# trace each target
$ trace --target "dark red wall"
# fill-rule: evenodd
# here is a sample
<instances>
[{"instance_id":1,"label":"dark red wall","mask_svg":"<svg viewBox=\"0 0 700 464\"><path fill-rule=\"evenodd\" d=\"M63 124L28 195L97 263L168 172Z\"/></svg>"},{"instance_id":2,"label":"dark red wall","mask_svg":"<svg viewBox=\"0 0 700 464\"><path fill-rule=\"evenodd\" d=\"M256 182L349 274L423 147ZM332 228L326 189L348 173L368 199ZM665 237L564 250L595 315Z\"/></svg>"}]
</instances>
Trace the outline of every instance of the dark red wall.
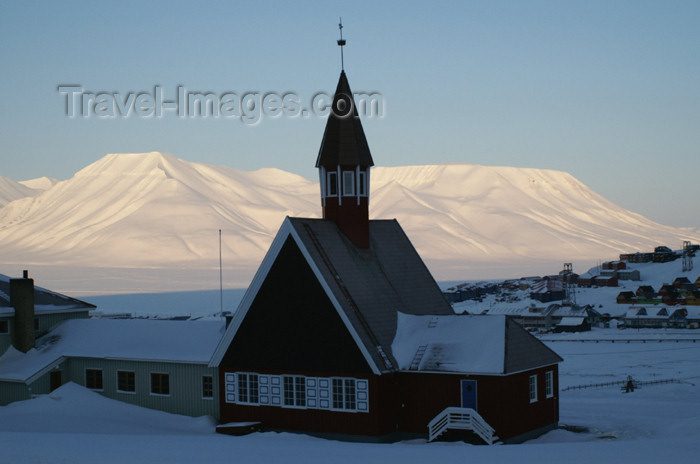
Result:
<instances>
[{"instance_id":1,"label":"dark red wall","mask_svg":"<svg viewBox=\"0 0 700 464\"><path fill-rule=\"evenodd\" d=\"M556 364L548 367L506 376L475 376L440 374L410 373L400 373L398 393L403 405L399 413L399 426L402 431L413 433L427 433L427 424L439 413L447 407L461 407L461 379L477 380L477 412L496 430L496 434L500 439L505 440L554 424L558 423L558 373ZM538 374L538 401L530 404L529 393L529 375ZM545 398L545 371L553 371L554 393L553 398Z\"/></svg>"}]
</instances>

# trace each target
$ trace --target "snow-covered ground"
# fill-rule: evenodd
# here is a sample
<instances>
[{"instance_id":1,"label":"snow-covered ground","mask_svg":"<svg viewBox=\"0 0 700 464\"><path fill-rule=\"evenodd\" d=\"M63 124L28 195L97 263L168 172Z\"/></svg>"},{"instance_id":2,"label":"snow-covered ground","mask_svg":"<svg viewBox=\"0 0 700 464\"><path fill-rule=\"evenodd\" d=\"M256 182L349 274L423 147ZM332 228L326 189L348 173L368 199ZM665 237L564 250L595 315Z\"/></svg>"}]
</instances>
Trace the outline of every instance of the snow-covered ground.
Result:
<instances>
[{"instance_id":1,"label":"snow-covered ground","mask_svg":"<svg viewBox=\"0 0 700 464\"><path fill-rule=\"evenodd\" d=\"M647 343L618 341L614 343L601 341L613 337L623 337L626 331L599 328L588 337L599 338L600 342L573 342L571 334L547 335L547 343L565 359L560 368L561 389L571 386L623 380L629 375L640 381L674 379L681 382L642 387L633 393L623 394L618 387L595 388L560 391L561 424L588 431L576 432L560 429L521 445L474 446L461 443L442 443L406 442L391 444L368 444L339 442L291 434L259 433L243 437L222 436L214 433L214 424L206 418L187 418L144 409L110 400L72 384L67 384L50 395L0 408L0 463L169 463L383 463L449 463L453 462L526 463L558 462L575 463L622 463L696 462L700 439L700 342L676 341L678 331L634 331L640 336L658 341ZM686 334L700 335L700 331L681 331Z\"/></svg>"}]
</instances>

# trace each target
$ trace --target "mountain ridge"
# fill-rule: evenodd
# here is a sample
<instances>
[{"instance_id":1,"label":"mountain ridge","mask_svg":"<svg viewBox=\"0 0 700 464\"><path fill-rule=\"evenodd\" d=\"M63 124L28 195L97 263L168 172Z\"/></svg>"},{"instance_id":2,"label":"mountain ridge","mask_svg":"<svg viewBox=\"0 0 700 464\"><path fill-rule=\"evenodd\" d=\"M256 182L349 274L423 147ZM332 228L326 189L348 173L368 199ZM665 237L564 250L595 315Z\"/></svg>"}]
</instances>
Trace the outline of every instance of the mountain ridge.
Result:
<instances>
[{"instance_id":1,"label":"mountain ridge","mask_svg":"<svg viewBox=\"0 0 700 464\"><path fill-rule=\"evenodd\" d=\"M31 190L32 195L11 201L0 209L0 257L4 262L105 267L185 267L206 268L218 265L218 229L222 230L222 252L232 266L251 276L286 216L319 217L321 209L318 183L272 167L247 173L228 167L186 161L161 152L140 154L109 154L78 171L71 179L61 181L43 191ZM516 269L578 261L587 267L600 259L615 258L619 253L649 250L660 244L679 249L683 240L699 241L700 231L663 226L612 203L566 172L545 169L483 166L463 163L416 166L376 167L371 172L370 218L397 218L437 279L481 278Z\"/></svg>"}]
</instances>

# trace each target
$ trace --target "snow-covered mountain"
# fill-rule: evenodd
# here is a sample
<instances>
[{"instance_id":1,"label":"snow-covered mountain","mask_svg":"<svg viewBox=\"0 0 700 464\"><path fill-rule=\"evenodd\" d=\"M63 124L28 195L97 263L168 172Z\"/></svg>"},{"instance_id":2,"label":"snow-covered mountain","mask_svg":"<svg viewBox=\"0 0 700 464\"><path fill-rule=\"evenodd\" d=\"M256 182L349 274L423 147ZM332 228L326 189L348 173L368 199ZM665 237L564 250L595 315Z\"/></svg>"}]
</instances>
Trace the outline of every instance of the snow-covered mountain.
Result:
<instances>
[{"instance_id":1,"label":"snow-covered mountain","mask_svg":"<svg viewBox=\"0 0 700 464\"><path fill-rule=\"evenodd\" d=\"M167 154L154 152L142 154L110 154L78 172L71 179L58 183L38 195L34 190L0 209L0 261L8 263L147 268L218 268L218 230L222 228L224 267L239 269L251 278L285 216L320 216L319 184L274 168L245 173L231 168L184 161ZM563 171L458 164L401 167L379 167L372 169L372 193L370 209L371 218L397 218L436 277L441 280L498 277L509 277L558 269L563 262L575 262L580 272L600 259L614 259L620 252L649 251L662 244L679 249L683 240L700 241L700 232L664 226L614 205Z\"/></svg>"},{"instance_id":2,"label":"snow-covered mountain","mask_svg":"<svg viewBox=\"0 0 700 464\"><path fill-rule=\"evenodd\" d=\"M47 190L52 187L59 182L57 179L43 176L38 178L22 181L18 182L27 187L34 189L38 191L43 191Z\"/></svg>"},{"instance_id":3,"label":"snow-covered mountain","mask_svg":"<svg viewBox=\"0 0 700 464\"><path fill-rule=\"evenodd\" d=\"M0 208L15 200L35 195L39 192L31 187L15 181L6 177L0 176Z\"/></svg>"}]
</instances>

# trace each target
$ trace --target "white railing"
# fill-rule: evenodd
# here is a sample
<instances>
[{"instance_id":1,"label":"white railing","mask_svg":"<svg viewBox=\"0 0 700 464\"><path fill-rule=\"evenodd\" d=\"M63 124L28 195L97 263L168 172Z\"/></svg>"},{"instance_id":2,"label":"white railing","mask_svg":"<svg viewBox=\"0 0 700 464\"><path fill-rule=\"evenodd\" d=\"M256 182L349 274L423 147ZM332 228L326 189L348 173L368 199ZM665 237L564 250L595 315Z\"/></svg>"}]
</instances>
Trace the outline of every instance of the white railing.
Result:
<instances>
[{"instance_id":1,"label":"white railing","mask_svg":"<svg viewBox=\"0 0 700 464\"><path fill-rule=\"evenodd\" d=\"M429 441L433 441L448 430L463 430L472 431L482 439L489 445L493 444L494 434L494 429L474 410L470 408L448 407L435 417L428 425L429 437Z\"/></svg>"}]
</instances>

